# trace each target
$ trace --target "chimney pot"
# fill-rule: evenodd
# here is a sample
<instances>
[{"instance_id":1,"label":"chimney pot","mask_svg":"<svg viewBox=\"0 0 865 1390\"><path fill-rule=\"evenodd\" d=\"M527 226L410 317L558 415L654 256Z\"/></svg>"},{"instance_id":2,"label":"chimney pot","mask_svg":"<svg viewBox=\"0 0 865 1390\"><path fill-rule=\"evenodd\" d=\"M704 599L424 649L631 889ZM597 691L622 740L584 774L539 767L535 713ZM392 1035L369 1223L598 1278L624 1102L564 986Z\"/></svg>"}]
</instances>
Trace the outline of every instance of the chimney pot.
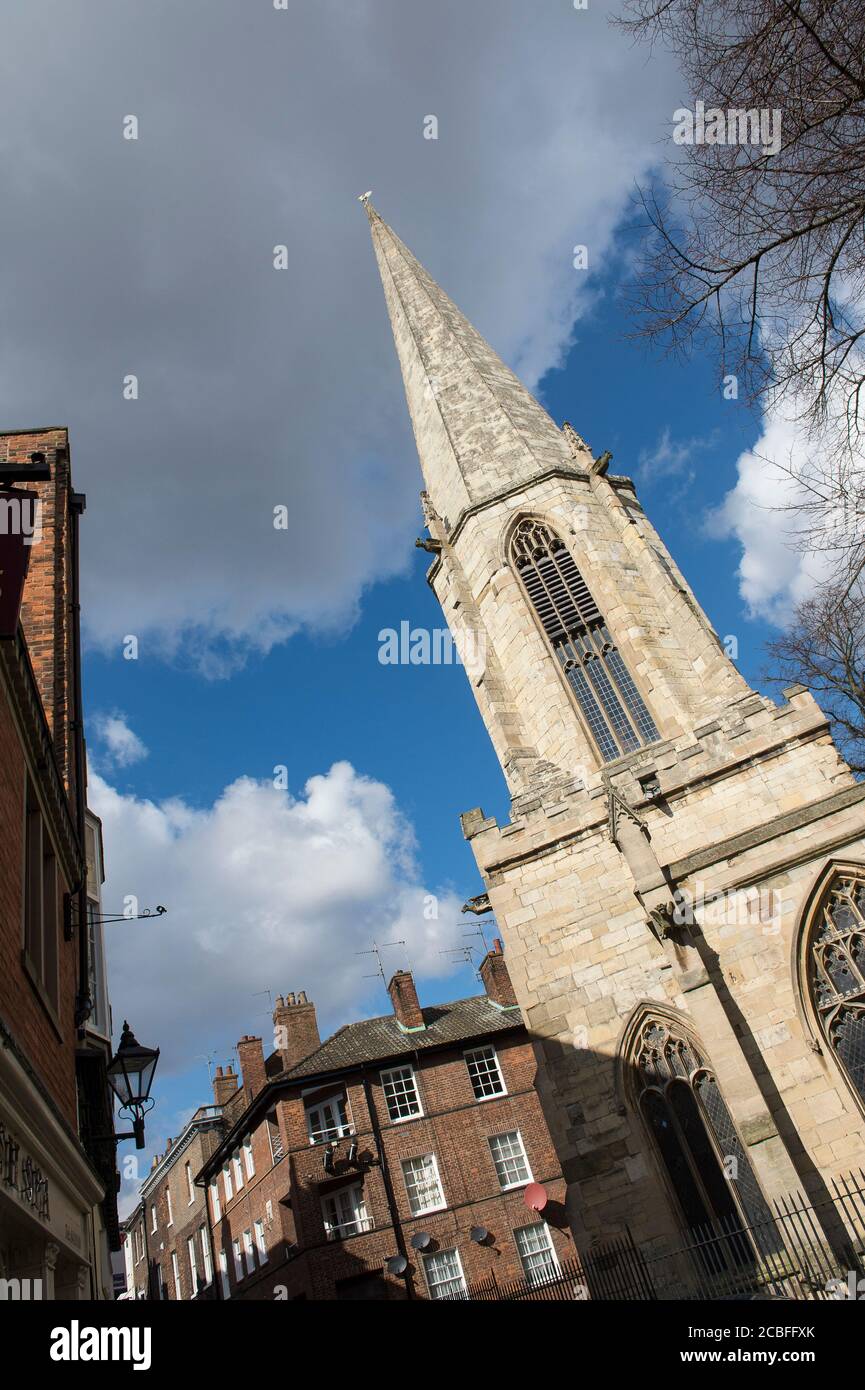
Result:
<instances>
[{"instance_id":1,"label":"chimney pot","mask_svg":"<svg viewBox=\"0 0 865 1390\"><path fill-rule=\"evenodd\" d=\"M314 1052L321 1045L314 1003L310 1002L304 992L297 994L289 991L282 1002L278 999L273 1015L275 1050L279 1052L284 1070L289 1070Z\"/></svg>"},{"instance_id":2,"label":"chimney pot","mask_svg":"<svg viewBox=\"0 0 865 1390\"><path fill-rule=\"evenodd\" d=\"M217 1067L213 1082L214 1104L224 1106L237 1090L237 1078L230 1064L224 1068Z\"/></svg>"}]
</instances>

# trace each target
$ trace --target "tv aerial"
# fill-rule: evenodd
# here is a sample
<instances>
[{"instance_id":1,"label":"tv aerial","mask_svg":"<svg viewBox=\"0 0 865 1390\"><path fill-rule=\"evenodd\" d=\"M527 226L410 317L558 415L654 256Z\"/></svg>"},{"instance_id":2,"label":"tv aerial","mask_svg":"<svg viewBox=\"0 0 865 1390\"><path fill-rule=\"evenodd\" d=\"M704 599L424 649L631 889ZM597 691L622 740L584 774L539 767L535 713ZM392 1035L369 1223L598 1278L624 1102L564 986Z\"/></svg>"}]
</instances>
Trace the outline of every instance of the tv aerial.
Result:
<instances>
[{"instance_id":1,"label":"tv aerial","mask_svg":"<svg viewBox=\"0 0 865 1390\"><path fill-rule=\"evenodd\" d=\"M355 952L356 955L374 955L378 964L378 971L371 975L365 975L364 978L380 978L387 989L387 979L384 970L381 954L382 950L397 946L406 944L404 938L393 942L377 944L374 939L370 950Z\"/></svg>"}]
</instances>

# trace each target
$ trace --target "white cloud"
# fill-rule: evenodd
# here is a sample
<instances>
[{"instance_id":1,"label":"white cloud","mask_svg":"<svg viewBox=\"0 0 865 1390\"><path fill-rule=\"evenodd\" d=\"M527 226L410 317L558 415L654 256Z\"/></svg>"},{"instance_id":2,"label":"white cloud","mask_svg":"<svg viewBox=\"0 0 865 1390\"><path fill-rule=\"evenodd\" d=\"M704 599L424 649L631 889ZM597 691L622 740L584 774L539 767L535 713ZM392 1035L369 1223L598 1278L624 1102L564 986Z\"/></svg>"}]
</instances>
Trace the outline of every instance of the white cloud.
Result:
<instances>
[{"instance_id":1,"label":"white cloud","mask_svg":"<svg viewBox=\"0 0 865 1390\"><path fill-rule=\"evenodd\" d=\"M807 495L787 470L807 469L816 447L794 423L776 412L765 415L761 436L752 448L743 452L737 461L738 481L707 521L708 533L718 538L735 538L743 549L738 569L739 591L750 615L783 627L788 622L796 605L809 596L830 571L827 556L801 547L802 530L807 520L800 509Z\"/></svg>"},{"instance_id":2,"label":"white cloud","mask_svg":"<svg viewBox=\"0 0 865 1390\"><path fill-rule=\"evenodd\" d=\"M224 789L213 805L200 810L177 798L156 803L121 794L97 774L90 779L89 801L102 819L108 876L103 895L106 912L116 911L128 894L136 895L141 909L165 903L166 916L106 926L111 1000L116 1018L128 1017L137 1035L162 1047L161 1071L184 1070L194 1057L214 1051L227 1058L238 1037L248 1032L263 1034L266 1052L272 1050L265 989L274 995L303 988L316 1003L323 1030L362 1014L365 1003L373 1014L389 1011L386 995L365 978L375 967L373 958L357 955L373 943L405 939L406 946L384 952L386 971L409 965L420 979L450 974L455 965L442 951L462 943L461 898L438 889L435 918L416 867L413 832L386 785L358 774L348 762L336 762L327 773L311 778L297 798L269 784L242 777Z\"/></svg>"},{"instance_id":3,"label":"white cloud","mask_svg":"<svg viewBox=\"0 0 865 1390\"><path fill-rule=\"evenodd\" d=\"M236 3L118 5L115 0L45 0L38 6L12 6L3 37L16 56L0 88L6 217L0 283L5 331L0 349L0 410L6 419L69 423L75 482L89 497L82 529L83 617L89 641L115 653L126 634L139 636L143 659L157 653L218 675L305 625L340 629L353 622L363 586L406 567L415 533L420 480L368 231L355 195L372 186L377 206L501 353L533 384L561 355L593 282L572 264L574 245L587 244L590 272L603 273L636 180L657 160L659 134L669 143L671 60L659 51L651 59L610 28L601 5L579 13L567 4L530 6L519 0L444 0L429 6L395 0L322 0L281 12L260 4L248 20ZM123 115L139 115L139 140L122 139ZM289 269L271 267L276 244L289 246ZM125 374L139 377L139 399L123 400ZM423 119L438 116L439 140L423 140ZM289 529L273 529L273 508L289 508ZM63 207L63 235L45 211Z\"/></svg>"},{"instance_id":4,"label":"white cloud","mask_svg":"<svg viewBox=\"0 0 865 1390\"><path fill-rule=\"evenodd\" d=\"M666 426L653 449L645 449L640 452L638 460L639 474L644 482L652 483L663 478L680 477L684 476L687 481L691 481L695 475L693 464L694 455L712 445L712 441L697 437L677 441L672 438L670 427Z\"/></svg>"},{"instance_id":5,"label":"white cloud","mask_svg":"<svg viewBox=\"0 0 865 1390\"><path fill-rule=\"evenodd\" d=\"M143 742L129 726L125 715L117 710L110 714L96 713L90 718L89 725L99 748L99 754L96 765L113 766L119 768L130 766L146 758L149 751Z\"/></svg>"}]
</instances>

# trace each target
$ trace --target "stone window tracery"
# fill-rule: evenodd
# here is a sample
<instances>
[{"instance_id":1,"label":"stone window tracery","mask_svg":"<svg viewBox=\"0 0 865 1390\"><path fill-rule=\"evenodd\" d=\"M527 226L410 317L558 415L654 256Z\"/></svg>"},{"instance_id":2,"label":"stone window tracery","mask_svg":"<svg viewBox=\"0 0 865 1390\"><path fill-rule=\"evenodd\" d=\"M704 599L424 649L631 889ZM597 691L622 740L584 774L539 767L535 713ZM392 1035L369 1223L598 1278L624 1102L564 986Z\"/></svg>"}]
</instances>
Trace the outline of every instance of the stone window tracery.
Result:
<instances>
[{"instance_id":1,"label":"stone window tracery","mask_svg":"<svg viewBox=\"0 0 865 1390\"><path fill-rule=\"evenodd\" d=\"M865 872L837 872L825 891L811 923L807 946L807 976L812 1000L824 1039L838 1059L842 1069L861 1101L865 1102Z\"/></svg>"},{"instance_id":2,"label":"stone window tracery","mask_svg":"<svg viewBox=\"0 0 865 1390\"><path fill-rule=\"evenodd\" d=\"M658 1150L687 1225L699 1228L720 1221L728 1230L738 1226L771 1223L771 1214L713 1073L695 1043L683 1032L664 1020L649 1017L640 1028L631 1051L639 1109Z\"/></svg>"},{"instance_id":3,"label":"stone window tracery","mask_svg":"<svg viewBox=\"0 0 865 1390\"><path fill-rule=\"evenodd\" d=\"M511 541L511 558L605 763L658 739L658 730L615 644L603 616L564 541L545 524L528 518L518 524Z\"/></svg>"}]
</instances>

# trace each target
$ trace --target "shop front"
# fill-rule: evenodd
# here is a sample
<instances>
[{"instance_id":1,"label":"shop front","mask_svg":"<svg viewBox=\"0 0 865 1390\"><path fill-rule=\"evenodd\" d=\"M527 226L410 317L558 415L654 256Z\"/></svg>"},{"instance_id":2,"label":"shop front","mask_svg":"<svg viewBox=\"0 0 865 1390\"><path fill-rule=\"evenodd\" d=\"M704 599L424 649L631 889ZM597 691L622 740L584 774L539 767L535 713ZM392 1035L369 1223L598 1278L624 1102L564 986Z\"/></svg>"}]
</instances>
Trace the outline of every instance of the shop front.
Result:
<instances>
[{"instance_id":1,"label":"shop front","mask_svg":"<svg viewBox=\"0 0 865 1390\"><path fill-rule=\"evenodd\" d=\"M95 1260L93 1213L105 1192L80 1145L6 1037L0 1042L0 1299L78 1300L99 1297L98 1265Z\"/></svg>"}]
</instances>

